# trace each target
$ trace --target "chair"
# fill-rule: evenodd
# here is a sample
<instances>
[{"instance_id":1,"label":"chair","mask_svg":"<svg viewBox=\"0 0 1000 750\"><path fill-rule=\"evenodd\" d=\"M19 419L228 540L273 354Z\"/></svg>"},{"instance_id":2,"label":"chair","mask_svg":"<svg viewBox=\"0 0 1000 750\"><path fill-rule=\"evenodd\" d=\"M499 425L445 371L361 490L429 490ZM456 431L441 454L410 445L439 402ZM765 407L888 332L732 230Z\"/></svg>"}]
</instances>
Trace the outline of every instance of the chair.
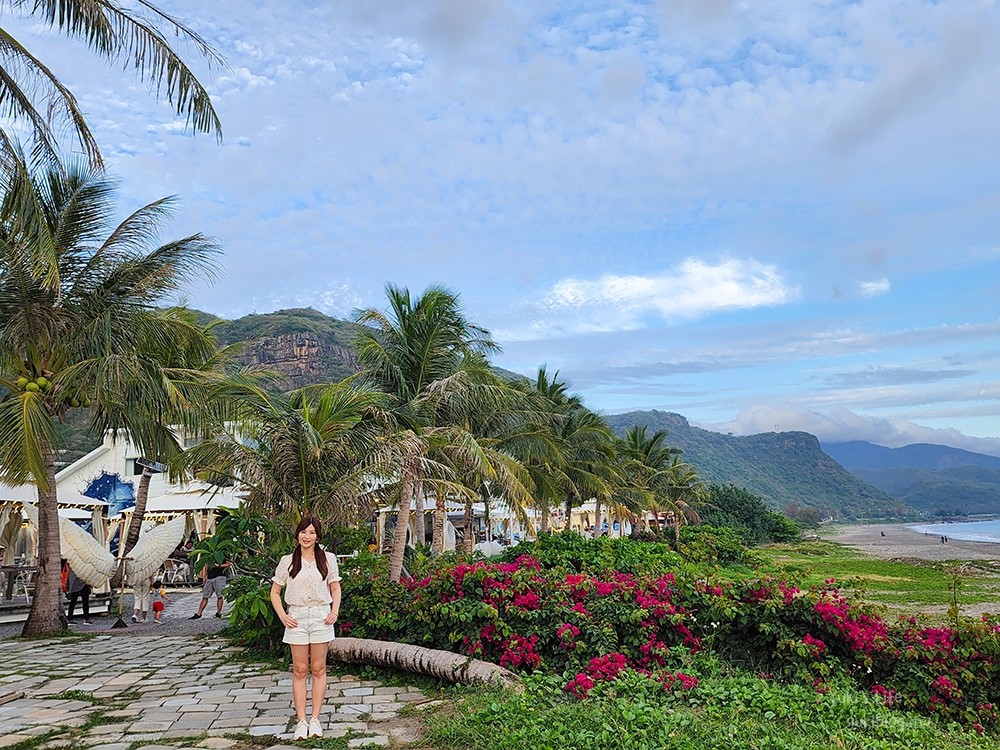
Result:
<instances>
[{"instance_id":1,"label":"chair","mask_svg":"<svg viewBox=\"0 0 1000 750\"><path fill-rule=\"evenodd\" d=\"M183 583L188 583L188 568L187 564L168 558L164 563L164 572L163 579L164 583L176 583L179 581Z\"/></svg>"},{"instance_id":2,"label":"chair","mask_svg":"<svg viewBox=\"0 0 1000 750\"><path fill-rule=\"evenodd\" d=\"M19 587L29 606L31 603L31 595L34 591L34 570L25 569L18 572L14 581L14 596L17 596L17 590Z\"/></svg>"}]
</instances>

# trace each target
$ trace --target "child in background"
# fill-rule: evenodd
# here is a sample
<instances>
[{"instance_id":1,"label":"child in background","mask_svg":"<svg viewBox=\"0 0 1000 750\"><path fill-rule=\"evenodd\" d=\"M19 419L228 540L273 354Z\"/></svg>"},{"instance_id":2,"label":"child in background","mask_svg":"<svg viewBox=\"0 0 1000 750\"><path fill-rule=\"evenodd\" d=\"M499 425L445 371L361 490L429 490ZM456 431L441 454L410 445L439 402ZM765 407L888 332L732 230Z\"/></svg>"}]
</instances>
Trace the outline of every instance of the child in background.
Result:
<instances>
[{"instance_id":1,"label":"child in background","mask_svg":"<svg viewBox=\"0 0 1000 750\"><path fill-rule=\"evenodd\" d=\"M161 626L163 623L161 616L165 608L164 601L170 601L161 580L155 580L153 584L151 595L152 599L152 607L154 623Z\"/></svg>"}]
</instances>

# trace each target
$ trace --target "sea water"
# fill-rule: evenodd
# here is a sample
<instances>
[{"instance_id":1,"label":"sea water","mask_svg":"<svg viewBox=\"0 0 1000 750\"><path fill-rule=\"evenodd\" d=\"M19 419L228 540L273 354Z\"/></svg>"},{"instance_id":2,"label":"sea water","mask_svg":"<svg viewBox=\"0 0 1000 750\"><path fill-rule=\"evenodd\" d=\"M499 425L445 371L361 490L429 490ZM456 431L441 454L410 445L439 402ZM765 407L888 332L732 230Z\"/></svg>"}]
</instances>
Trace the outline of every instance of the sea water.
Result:
<instances>
[{"instance_id":1,"label":"sea water","mask_svg":"<svg viewBox=\"0 0 1000 750\"><path fill-rule=\"evenodd\" d=\"M1000 543L1000 520L990 520L988 521L964 522L917 525L907 527L914 531L935 536L945 536L950 539L977 542Z\"/></svg>"}]
</instances>

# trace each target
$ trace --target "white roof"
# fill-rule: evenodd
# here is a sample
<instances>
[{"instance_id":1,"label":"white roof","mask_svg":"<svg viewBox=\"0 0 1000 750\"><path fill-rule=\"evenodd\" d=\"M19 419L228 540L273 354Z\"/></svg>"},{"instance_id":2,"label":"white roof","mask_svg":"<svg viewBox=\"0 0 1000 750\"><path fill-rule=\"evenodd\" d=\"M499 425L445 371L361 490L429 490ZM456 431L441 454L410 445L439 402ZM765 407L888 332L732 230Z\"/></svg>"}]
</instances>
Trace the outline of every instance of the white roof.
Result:
<instances>
[{"instance_id":1,"label":"white roof","mask_svg":"<svg viewBox=\"0 0 1000 750\"><path fill-rule=\"evenodd\" d=\"M9 485L0 483L0 502L7 501L37 503L37 491L35 485ZM67 488L57 488L57 498L60 505L70 505L92 507L106 506L106 502L88 497L75 490Z\"/></svg>"},{"instance_id":2,"label":"white roof","mask_svg":"<svg viewBox=\"0 0 1000 750\"><path fill-rule=\"evenodd\" d=\"M203 486L188 486L184 488L173 488L162 495L155 497L150 497L147 502L146 514L179 513L189 511L214 510L222 507L233 508L237 507L240 501L233 488L211 488L207 485ZM130 507L125 513L132 512Z\"/></svg>"}]
</instances>

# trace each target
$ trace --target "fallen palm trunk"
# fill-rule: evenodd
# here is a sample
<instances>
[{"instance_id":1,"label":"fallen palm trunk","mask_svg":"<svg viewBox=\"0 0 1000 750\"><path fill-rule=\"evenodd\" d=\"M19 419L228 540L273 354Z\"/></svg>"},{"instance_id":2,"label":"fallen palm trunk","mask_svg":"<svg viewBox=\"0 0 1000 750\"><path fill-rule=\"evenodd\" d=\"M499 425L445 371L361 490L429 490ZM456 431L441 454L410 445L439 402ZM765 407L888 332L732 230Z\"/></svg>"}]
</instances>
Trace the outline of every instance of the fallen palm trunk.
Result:
<instances>
[{"instance_id":1,"label":"fallen palm trunk","mask_svg":"<svg viewBox=\"0 0 1000 750\"><path fill-rule=\"evenodd\" d=\"M459 655L451 652L400 643L368 639L338 637L330 643L328 655L331 660L354 664L366 664L397 669L433 677L446 681L466 684L475 683L499 686L520 691L522 683L516 674L496 664Z\"/></svg>"}]
</instances>

